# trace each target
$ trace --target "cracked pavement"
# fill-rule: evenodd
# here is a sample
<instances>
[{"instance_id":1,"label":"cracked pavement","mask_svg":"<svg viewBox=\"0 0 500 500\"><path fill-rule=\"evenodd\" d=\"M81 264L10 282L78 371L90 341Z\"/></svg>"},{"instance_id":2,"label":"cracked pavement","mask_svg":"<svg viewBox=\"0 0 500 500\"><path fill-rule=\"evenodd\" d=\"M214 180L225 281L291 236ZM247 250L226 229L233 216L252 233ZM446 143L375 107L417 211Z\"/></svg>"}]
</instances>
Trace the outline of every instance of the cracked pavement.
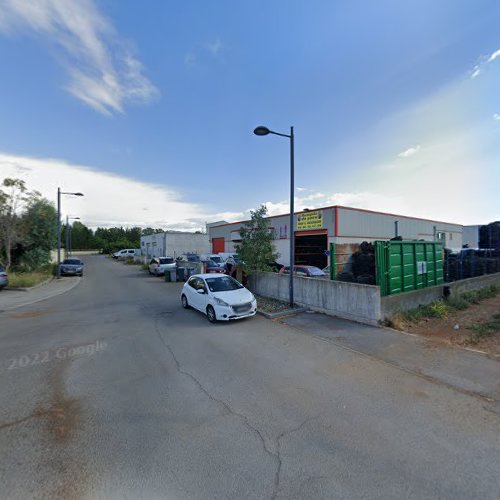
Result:
<instances>
[{"instance_id":1,"label":"cracked pavement","mask_svg":"<svg viewBox=\"0 0 500 500\"><path fill-rule=\"evenodd\" d=\"M388 499L469 498L496 499L500 488L500 417L484 409L482 400L331 343L261 317L228 324L211 325L199 312L181 309L179 297L180 284L168 283L98 255L86 259L86 275L78 287L65 294L0 315L0 489L2 498L60 498L271 499L372 498Z\"/></svg>"}]
</instances>

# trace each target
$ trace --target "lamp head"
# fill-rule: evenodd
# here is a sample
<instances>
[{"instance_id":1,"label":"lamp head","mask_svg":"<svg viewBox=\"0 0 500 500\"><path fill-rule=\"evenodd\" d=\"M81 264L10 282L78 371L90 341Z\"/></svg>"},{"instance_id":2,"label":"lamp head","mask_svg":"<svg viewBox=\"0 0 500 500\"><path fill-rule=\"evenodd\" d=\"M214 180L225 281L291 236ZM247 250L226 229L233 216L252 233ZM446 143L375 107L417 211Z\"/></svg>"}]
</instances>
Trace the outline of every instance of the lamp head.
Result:
<instances>
[{"instance_id":1,"label":"lamp head","mask_svg":"<svg viewBox=\"0 0 500 500\"><path fill-rule=\"evenodd\" d=\"M264 136L269 134L270 132L270 131L267 127L263 126L259 126L254 129L254 134L260 136Z\"/></svg>"}]
</instances>

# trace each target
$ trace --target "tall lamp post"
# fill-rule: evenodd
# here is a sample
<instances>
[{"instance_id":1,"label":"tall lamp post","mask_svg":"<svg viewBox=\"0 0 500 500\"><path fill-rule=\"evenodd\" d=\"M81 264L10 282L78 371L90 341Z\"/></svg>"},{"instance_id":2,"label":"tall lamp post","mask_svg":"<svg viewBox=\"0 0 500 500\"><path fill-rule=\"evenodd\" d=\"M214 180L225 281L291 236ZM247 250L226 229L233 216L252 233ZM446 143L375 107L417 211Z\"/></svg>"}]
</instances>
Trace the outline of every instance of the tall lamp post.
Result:
<instances>
[{"instance_id":1,"label":"tall lamp post","mask_svg":"<svg viewBox=\"0 0 500 500\"><path fill-rule=\"evenodd\" d=\"M71 244L71 236L70 238L71 229L69 225L69 220L80 220L80 217L70 217L66 216L66 223L65 246L66 254L67 256L71 254L70 250Z\"/></svg>"},{"instance_id":2,"label":"tall lamp post","mask_svg":"<svg viewBox=\"0 0 500 500\"><path fill-rule=\"evenodd\" d=\"M270 134L288 138L290 139L290 224L289 222L290 230L290 271L289 294L290 307L293 308L294 304L294 286L293 282L294 270L294 239L295 235L294 230L294 134L293 125L290 129L290 134L284 134L273 131L264 126L258 126L254 131L254 135L263 136Z\"/></svg>"},{"instance_id":3,"label":"tall lamp post","mask_svg":"<svg viewBox=\"0 0 500 500\"><path fill-rule=\"evenodd\" d=\"M60 188L58 188L57 193L57 219L58 223L57 232L57 263L56 276L58 280L60 277L60 272L61 250L61 195L63 194L65 195L84 196L81 192L62 192Z\"/></svg>"}]
</instances>

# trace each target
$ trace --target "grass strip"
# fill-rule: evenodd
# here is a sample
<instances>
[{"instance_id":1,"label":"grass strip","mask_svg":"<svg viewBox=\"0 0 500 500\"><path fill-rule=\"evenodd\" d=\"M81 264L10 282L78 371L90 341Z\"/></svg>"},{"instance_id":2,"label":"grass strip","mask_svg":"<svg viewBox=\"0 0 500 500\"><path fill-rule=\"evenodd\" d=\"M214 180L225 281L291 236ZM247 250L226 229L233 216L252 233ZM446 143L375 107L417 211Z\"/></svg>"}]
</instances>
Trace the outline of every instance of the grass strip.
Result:
<instances>
[{"instance_id":1,"label":"grass strip","mask_svg":"<svg viewBox=\"0 0 500 500\"><path fill-rule=\"evenodd\" d=\"M500 293L500 286L494 285L480 289L469 291L448 299L435 301L427 305L422 305L417 308L408 311L395 313L390 319L386 321L386 325L402 331L408 323L417 323L422 320L430 318L445 318L451 313L455 311L467 309L471 305L478 304L483 300L495 297Z\"/></svg>"},{"instance_id":2,"label":"grass strip","mask_svg":"<svg viewBox=\"0 0 500 500\"><path fill-rule=\"evenodd\" d=\"M32 287L52 277L52 274L49 272L28 272L24 273L9 273L9 288L27 288Z\"/></svg>"}]
</instances>

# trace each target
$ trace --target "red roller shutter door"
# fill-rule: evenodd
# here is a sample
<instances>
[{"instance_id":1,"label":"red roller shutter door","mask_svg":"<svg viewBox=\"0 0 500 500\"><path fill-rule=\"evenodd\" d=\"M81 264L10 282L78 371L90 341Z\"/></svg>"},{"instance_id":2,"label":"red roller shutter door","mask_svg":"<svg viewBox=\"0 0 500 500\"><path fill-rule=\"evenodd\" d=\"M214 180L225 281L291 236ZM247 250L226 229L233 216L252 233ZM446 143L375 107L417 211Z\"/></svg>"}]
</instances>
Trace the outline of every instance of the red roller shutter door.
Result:
<instances>
[{"instance_id":1,"label":"red roller shutter door","mask_svg":"<svg viewBox=\"0 0 500 500\"><path fill-rule=\"evenodd\" d=\"M218 253L224 252L225 248L224 242L224 238L214 238L212 239L213 249L213 253L217 254Z\"/></svg>"}]
</instances>

